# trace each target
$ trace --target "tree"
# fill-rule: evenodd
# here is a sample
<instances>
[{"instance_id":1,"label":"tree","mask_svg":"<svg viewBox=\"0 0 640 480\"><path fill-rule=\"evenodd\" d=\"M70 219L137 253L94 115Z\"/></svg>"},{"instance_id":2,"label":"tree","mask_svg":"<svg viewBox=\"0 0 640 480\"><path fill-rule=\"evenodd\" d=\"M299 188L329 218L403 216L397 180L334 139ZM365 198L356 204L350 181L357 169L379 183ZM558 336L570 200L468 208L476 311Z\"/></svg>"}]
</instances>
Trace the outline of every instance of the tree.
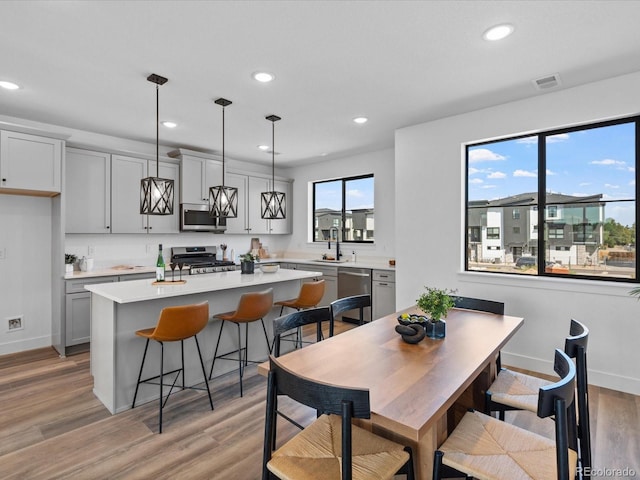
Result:
<instances>
[{"instance_id":1,"label":"tree","mask_svg":"<svg viewBox=\"0 0 640 480\"><path fill-rule=\"evenodd\" d=\"M609 248L617 246L625 246L631 244L635 244L635 223L632 227L624 226L617 222L612 218L607 218L603 226L604 234L603 244Z\"/></svg>"}]
</instances>

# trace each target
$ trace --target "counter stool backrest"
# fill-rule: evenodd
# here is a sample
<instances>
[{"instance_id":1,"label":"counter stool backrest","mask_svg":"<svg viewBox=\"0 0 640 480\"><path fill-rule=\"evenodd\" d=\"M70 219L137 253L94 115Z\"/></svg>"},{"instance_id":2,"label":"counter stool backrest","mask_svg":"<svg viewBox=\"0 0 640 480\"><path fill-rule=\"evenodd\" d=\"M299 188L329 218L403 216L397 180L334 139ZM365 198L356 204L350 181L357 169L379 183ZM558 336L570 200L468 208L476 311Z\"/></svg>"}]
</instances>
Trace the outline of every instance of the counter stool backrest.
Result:
<instances>
[{"instance_id":1,"label":"counter stool backrest","mask_svg":"<svg viewBox=\"0 0 640 480\"><path fill-rule=\"evenodd\" d=\"M189 338L202 331L209 321L209 307L208 302L203 302L198 304L165 307L161 312L156 326L150 338L157 341L177 341Z\"/></svg>"},{"instance_id":2,"label":"counter stool backrest","mask_svg":"<svg viewBox=\"0 0 640 480\"><path fill-rule=\"evenodd\" d=\"M267 315L273 306L273 289L271 288L264 291L244 293L241 297L234 315L232 321L236 322L249 321L255 321L264 317Z\"/></svg>"},{"instance_id":3,"label":"counter stool backrest","mask_svg":"<svg viewBox=\"0 0 640 480\"><path fill-rule=\"evenodd\" d=\"M310 308L318 305L324 295L325 289L325 280L319 280L311 282L306 282L302 284L297 301L299 308Z\"/></svg>"}]
</instances>

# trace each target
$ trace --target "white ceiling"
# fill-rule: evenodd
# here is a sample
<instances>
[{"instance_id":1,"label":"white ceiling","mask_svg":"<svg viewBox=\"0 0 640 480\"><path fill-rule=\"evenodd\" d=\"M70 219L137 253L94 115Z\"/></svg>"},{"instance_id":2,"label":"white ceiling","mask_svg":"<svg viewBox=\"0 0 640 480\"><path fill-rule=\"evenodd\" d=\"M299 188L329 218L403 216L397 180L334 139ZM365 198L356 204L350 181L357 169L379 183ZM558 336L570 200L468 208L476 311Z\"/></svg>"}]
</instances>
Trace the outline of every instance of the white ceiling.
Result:
<instances>
[{"instance_id":1,"label":"white ceiling","mask_svg":"<svg viewBox=\"0 0 640 480\"><path fill-rule=\"evenodd\" d=\"M257 145L271 143L271 123L263 118L271 113L282 117L275 130L276 164L283 167L392 147L396 128L544 93L535 89L531 80L558 72L564 88L640 70L640 1L154 1L5 1L0 2L0 80L13 80L23 88L13 92L0 89L0 114L147 142L155 143L155 86L145 79L152 72L170 79L160 90L160 119L178 122L177 129L160 129L160 144L212 152L221 150L221 108L212 101L223 96L234 103L226 109L226 156L256 163L271 163L271 155L257 150ZM480 37L485 29L502 21L514 24L515 33L501 42L488 43ZM272 84L258 84L249 76L256 70L268 70L277 76ZM363 114L371 119L364 125L354 125L352 118Z\"/></svg>"}]
</instances>

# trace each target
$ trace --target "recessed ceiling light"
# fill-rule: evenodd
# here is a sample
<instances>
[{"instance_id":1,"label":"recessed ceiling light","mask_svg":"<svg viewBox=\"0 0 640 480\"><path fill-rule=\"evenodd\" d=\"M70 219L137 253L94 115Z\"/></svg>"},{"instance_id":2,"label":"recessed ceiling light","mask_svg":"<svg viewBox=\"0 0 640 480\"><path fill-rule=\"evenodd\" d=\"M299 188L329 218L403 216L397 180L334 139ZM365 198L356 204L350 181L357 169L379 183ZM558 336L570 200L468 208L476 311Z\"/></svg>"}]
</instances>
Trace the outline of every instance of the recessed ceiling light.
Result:
<instances>
[{"instance_id":1,"label":"recessed ceiling light","mask_svg":"<svg viewBox=\"0 0 640 480\"><path fill-rule=\"evenodd\" d=\"M368 120L368 118L366 117L364 117L360 116L362 117L357 117L353 118L353 122L357 123L358 124L363 124L367 122Z\"/></svg>"},{"instance_id":2,"label":"recessed ceiling light","mask_svg":"<svg viewBox=\"0 0 640 480\"><path fill-rule=\"evenodd\" d=\"M19 85L16 84L12 82L6 81L0 81L0 87L10 90L15 90L20 88Z\"/></svg>"},{"instance_id":3,"label":"recessed ceiling light","mask_svg":"<svg viewBox=\"0 0 640 480\"><path fill-rule=\"evenodd\" d=\"M273 74L266 72L256 72L252 74L252 76L256 81L263 83L267 83L272 81L276 78Z\"/></svg>"},{"instance_id":4,"label":"recessed ceiling light","mask_svg":"<svg viewBox=\"0 0 640 480\"><path fill-rule=\"evenodd\" d=\"M258 148L263 151L265 151L269 150L270 147L267 145L258 145Z\"/></svg>"},{"instance_id":5,"label":"recessed ceiling light","mask_svg":"<svg viewBox=\"0 0 640 480\"><path fill-rule=\"evenodd\" d=\"M485 31L483 35L483 38L488 41L495 41L503 39L513 33L514 29L513 25L509 24L501 24L492 27Z\"/></svg>"},{"instance_id":6,"label":"recessed ceiling light","mask_svg":"<svg viewBox=\"0 0 640 480\"><path fill-rule=\"evenodd\" d=\"M173 122L169 121L165 121L161 122L163 126L164 126L168 128L172 128L170 129L177 127L177 124Z\"/></svg>"}]
</instances>

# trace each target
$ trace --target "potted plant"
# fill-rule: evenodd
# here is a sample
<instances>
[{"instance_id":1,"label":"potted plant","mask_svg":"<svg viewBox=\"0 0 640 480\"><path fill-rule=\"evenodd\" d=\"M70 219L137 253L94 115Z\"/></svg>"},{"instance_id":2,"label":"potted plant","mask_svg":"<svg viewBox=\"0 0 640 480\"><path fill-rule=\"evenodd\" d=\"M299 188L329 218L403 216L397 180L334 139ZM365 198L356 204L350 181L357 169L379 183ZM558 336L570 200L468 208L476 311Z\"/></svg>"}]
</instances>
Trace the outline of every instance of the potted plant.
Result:
<instances>
[{"instance_id":1,"label":"potted plant","mask_svg":"<svg viewBox=\"0 0 640 480\"><path fill-rule=\"evenodd\" d=\"M425 286L426 292L422 293L417 300L417 307L421 310L429 317L426 326L427 335L431 338L445 338L446 324L444 320L449 312L455 305L455 291L447 289L439 289Z\"/></svg>"},{"instance_id":2,"label":"potted plant","mask_svg":"<svg viewBox=\"0 0 640 480\"><path fill-rule=\"evenodd\" d=\"M77 256L72 254L66 254L65 252L65 272L68 273L72 273L74 269L74 264L77 260Z\"/></svg>"},{"instance_id":3,"label":"potted plant","mask_svg":"<svg viewBox=\"0 0 640 480\"><path fill-rule=\"evenodd\" d=\"M259 261L259 256L249 252L245 254L240 256L241 264L241 274L254 274L255 261Z\"/></svg>"}]
</instances>

